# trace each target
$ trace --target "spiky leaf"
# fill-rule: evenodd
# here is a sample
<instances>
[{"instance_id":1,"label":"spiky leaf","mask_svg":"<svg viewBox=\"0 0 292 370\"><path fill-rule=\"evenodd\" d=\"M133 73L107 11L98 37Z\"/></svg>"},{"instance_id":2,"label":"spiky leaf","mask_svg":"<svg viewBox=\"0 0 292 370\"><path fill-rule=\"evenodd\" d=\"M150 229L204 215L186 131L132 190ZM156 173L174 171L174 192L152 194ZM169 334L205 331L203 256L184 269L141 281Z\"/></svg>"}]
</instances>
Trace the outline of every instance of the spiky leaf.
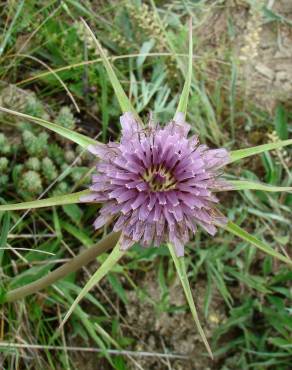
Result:
<instances>
[{"instance_id":1,"label":"spiky leaf","mask_svg":"<svg viewBox=\"0 0 292 370\"><path fill-rule=\"evenodd\" d=\"M5 211L22 210L40 208L61 205L78 203L80 202L80 198L85 195L87 195L91 192L89 190L85 190L83 191L77 192L75 193L57 196L49 198L32 201L25 202L13 204L0 205L0 211Z\"/></svg>"},{"instance_id":2,"label":"spiky leaf","mask_svg":"<svg viewBox=\"0 0 292 370\"><path fill-rule=\"evenodd\" d=\"M0 111L23 118L29 121L35 122L37 124L58 134L63 137L68 139L86 149L89 145L96 145L98 142L95 140L84 135L78 133L71 130L45 120L37 117L32 116L19 112L2 107L0 107Z\"/></svg>"}]
</instances>

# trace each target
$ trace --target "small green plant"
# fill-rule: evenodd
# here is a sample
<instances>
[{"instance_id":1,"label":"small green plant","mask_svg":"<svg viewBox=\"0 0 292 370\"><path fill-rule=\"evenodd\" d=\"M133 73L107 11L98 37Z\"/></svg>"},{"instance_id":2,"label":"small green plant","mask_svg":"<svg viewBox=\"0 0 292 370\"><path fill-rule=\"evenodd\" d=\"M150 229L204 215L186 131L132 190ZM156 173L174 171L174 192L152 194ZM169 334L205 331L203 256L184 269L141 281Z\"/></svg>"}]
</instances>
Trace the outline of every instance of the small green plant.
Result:
<instances>
[{"instance_id":1,"label":"small green plant","mask_svg":"<svg viewBox=\"0 0 292 370\"><path fill-rule=\"evenodd\" d=\"M87 175L88 169L83 165L88 163L89 157L81 154L72 145L65 144L65 153L62 147L64 144L58 137L55 143L49 136L48 133L38 128L33 128L26 122L24 121L19 125L22 132L22 141L16 145L12 143L11 139L0 133L0 144L2 157L0 159L0 168L5 174L1 179L0 194L5 194L9 182L13 182L18 194L24 199L28 200L38 196L55 181L57 182L55 187L48 192L51 194L60 195L67 191L73 185L81 182L85 183L89 180ZM26 114L30 113L36 116L48 118L49 117L40 101L39 102L33 94L29 94L22 109ZM74 129L75 125L75 119L70 108L65 106L61 108L56 117L57 123L62 127L70 129ZM79 158L78 163L72 165L76 158ZM8 166L8 162L12 160L12 166ZM63 174L59 181L58 177L61 173Z\"/></svg>"},{"instance_id":2,"label":"small green plant","mask_svg":"<svg viewBox=\"0 0 292 370\"><path fill-rule=\"evenodd\" d=\"M5 155L7 155L11 153L11 147L10 143L9 143L7 138L4 134L0 133L0 154Z\"/></svg>"}]
</instances>

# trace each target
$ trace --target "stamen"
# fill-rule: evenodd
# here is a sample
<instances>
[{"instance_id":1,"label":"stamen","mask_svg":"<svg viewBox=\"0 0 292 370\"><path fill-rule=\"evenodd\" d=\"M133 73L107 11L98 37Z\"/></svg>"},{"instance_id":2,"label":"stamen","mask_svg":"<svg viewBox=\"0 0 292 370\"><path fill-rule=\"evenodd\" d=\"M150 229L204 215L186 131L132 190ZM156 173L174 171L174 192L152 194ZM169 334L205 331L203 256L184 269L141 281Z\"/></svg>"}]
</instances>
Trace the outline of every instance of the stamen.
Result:
<instances>
[{"instance_id":1,"label":"stamen","mask_svg":"<svg viewBox=\"0 0 292 370\"><path fill-rule=\"evenodd\" d=\"M147 168L142 176L142 179L146 182L147 182L151 191L168 191L172 189L175 189L176 184L176 180L167 168L165 168L162 164L158 164L148 168Z\"/></svg>"}]
</instances>

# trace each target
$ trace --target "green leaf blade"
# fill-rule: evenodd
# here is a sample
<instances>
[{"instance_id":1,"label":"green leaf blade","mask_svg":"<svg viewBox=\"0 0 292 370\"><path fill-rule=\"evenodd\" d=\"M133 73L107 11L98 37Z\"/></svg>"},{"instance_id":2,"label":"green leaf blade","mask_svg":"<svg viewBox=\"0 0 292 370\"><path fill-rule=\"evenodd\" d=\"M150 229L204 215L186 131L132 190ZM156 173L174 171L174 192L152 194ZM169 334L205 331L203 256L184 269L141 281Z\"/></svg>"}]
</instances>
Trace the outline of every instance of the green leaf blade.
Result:
<instances>
[{"instance_id":1,"label":"green leaf blade","mask_svg":"<svg viewBox=\"0 0 292 370\"><path fill-rule=\"evenodd\" d=\"M292 266L292 260L276 251L266 244L247 232L236 224L230 221L224 226L218 224L218 226L220 226L229 232L248 242L267 254L272 256L273 257L278 259L283 262L287 263L287 264Z\"/></svg>"},{"instance_id":2,"label":"green leaf blade","mask_svg":"<svg viewBox=\"0 0 292 370\"><path fill-rule=\"evenodd\" d=\"M288 125L287 114L285 109L281 104L277 106L275 116L275 126L276 132L278 136L281 140L285 140L288 139Z\"/></svg>"},{"instance_id":3,"label":"green leaf blade","mask_svg":"<svg viewBox=\"0 0 292 370\"><path fill-rule=\"evenodd\" d=\"M123 113L129 112L133 113L136 119L140 122L141 121L137 113L126 94L123 89L115 73L113 68L102 47L100 43L95 36L91 29L85 21L81 19L86 29L92 38L101 57L104 66L111 83L120 106Z\"/></svg>"},{"instance_id":4,"label":"green leaf blade","mask_svg":"<svg viewBox=\"0 0 292 370\"><path fill-rule=\"evenodd\" d=\"M188 303L194 320L200 335L205 346L211 358L213 359L213 354L209 345L206 337L202 327L200 323L197 311L194 302L186 271L184 257L177 257L177 256L172 245L168 243L168 247L173 260L181 282Z\"/></svg>"},{"instance_id":5,"label":"green leaf blade","mask_svg":"<svg viewBox=\"0 0 292 370\"><path fill-rule=\"evenodd\" d=\"M251 148L241 149L233 151L230 152L230 159L229 163L232 163L238 160L254 155L262 153L268 151L281 148L290 145L292 145L292 139L288 139L290 140L277 141L279 142L265 144L257 146Z\"/></svg>"},{"instance_id":6,"label":"green leaf blade","mask_svg":"<svg viewBox=\"0 0 292 370\"><path fill-rule=\"evenodd\" d=\"M77 144L86 149L91 145L97 145L98 141L95 140L86 136L73 131L56 124L50 122L37 117L32 116L19 112L15 111L2 107L0 107L1 112L10 114L19 117L26 119L26 120L34 122L39 125L49 130L54 132L67 139Z\"/></svg>"},{"instance_id":7,"label":"green leaf blade","mask_svg":"<svg viewBox=\"0 0 292 370\"><path fill-rule=\"evenodd\" d=\"M90 190L86 190L82 191L70 194L57 196L49 198L32 201L13 204L0 205L0 212L3 211L10 211L23 210L40 208L69 204L79 203L81 197L90 194Z\"/></svg>"},{"instance_id":8,"label":"green leaf blade","mask_svg":"<svg viewBox=\"0 0 292 370\"><path fill-rule=\"evenodd\" d=\"M274 186L267 184L263 183L244 180L228 180L228 181L232 186L232 188L227 190L258 190L270 192L292 192L292 187L288 187Z\"/></svg>"},{"instance_id":9,"label":"green leaf blade","mask_svg":"<svg viewBox=\"0 0 292 370\"><path fill-rule=\"evenodd\" d=\"M4 214L3 219L3 223L1 228L0 239L0 268L2 265L2 261L4 253L4 249L6 246L9 231L10 223L10 215L8 212Z\"/></svg>"},{"instance_id":10,"label":"green leaf blade","mask_svg":"<svg viewBox=\"0 0 292 370\"><path fill-rule=\"evenodd\" d=\"M92 276L85 285L77 297L74 301L69 310L65 316L61 324L59 329L64 325L78 304L91 289L100 282L100 281L112 268L121 258L124 255L125 251L121 251L119 243L118 243L104 262L96 272Z\"/></svg>"},{"instance_id":11,"label":"green leaf blade","mask_svg":"<svg viewBox=\"0 0 292 370\"><path fill-rule=\"evenodd\" d=\"M7 31L5 32L4 33L2 37L3 41L1 42L0 49L0 57L1 57L4 51L13 31L13 28L20 14L25 3L25 1L23 0L18 3L15 14L11 22Z\"/></svg>"},{"instance_id":12,"label":"green leaf blade","mask_svg":"<svg viewBox=\"0 0 292 370\"><path fill-rule=\"evenodd\" d=\"M176 115L179 113L184 113L182 114L186 115L189 96L190 92L192 77L192 69L193 49L192 28L192 18L190 18L189 25L189 49L188 64L188 68L186 77L182 93L179 102L176 113Z\"/></svg>"}]
</instances>

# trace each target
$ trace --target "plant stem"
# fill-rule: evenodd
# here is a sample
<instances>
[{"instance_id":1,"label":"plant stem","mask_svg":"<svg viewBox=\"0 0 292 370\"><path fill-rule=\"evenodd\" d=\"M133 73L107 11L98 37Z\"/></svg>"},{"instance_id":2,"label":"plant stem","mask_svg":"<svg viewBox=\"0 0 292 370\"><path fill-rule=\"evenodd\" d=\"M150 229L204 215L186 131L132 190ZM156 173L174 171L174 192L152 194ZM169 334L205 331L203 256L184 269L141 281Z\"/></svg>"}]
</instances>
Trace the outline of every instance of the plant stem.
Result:
<instances>
[{"instance_id":1,"label":"plant stem","mask_svg":"<svg viewBox=\"0 0 292 370\"><path fill-rule=\"evenodd\" d=\"M26 285L22 287L12 290L7 293L4 298L4 302L12 302L23 298L27 296L45 288L51 285L57 281L61 279L70 273L75 272L85 265L94 260L100 255L109 249L113 248L117 243L121 234L112 232L107 236L92 247L85 250L75 257L68 262L51 272L47 275L43 277L32 283Z\"/></svg>"}]
</instances>

